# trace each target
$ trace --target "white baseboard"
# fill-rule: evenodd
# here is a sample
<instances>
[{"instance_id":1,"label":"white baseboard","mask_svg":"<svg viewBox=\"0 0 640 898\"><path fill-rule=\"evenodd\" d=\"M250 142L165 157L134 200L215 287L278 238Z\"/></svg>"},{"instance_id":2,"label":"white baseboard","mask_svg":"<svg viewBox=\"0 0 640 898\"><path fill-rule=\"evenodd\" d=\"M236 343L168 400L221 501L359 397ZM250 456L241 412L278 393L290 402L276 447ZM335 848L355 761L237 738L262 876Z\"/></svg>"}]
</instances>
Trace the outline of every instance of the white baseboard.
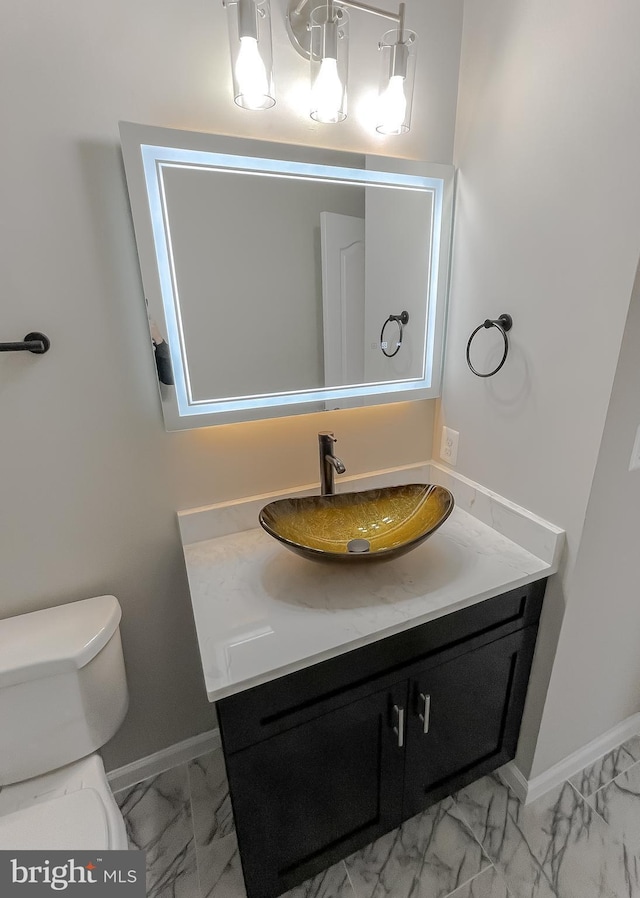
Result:
<instances>
[{"instance_id":1,"label":"white baseboard","mask_svg":"<svg viewBox=\"0 0 640 898\"><path fill-rule=\"evenodd\" d=\"M528 798L529 784L524 775L514 761L511 761L496 771L497 775L503 782L507 786L513 791L522 804L526 804L534 799Z\"/></svg>"},{"instance_id":2,"label":"white baseboard","mask_svg":"<svg viewBox=\"0 0 640 898\"><path fill-rule=\"evenodd\" d=\"M215 729L188 739L109 772L107 776L111 789L114 793L130 787L144 780L157 775L179 765L186 763L211 751L220 748L221 744L219 730Z\"/></svg>"},{"instance_id":3,"label":"white baseboard","mask_svg":"<svg viewBox=\"0 0 640 898\"><path fill-rule=\"evenodd\" d=\"M640 734L640 712L631 716L582 748L574 752L542 773L528 780L512 760L498 771L499 776L514 792L523 804L528 804L537 799L620 745L632 736Z\"/></svg>"}]
</instances>

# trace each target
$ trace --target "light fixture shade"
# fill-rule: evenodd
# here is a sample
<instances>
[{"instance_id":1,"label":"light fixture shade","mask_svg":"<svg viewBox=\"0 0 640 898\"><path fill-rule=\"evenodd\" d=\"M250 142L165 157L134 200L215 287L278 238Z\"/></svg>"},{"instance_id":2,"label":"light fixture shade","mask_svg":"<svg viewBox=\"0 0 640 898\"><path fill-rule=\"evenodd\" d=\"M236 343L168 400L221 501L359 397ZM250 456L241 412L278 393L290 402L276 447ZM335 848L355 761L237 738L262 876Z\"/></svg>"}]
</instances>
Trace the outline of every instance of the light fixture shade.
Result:
<instances>
[{"instance_id":1,"label":"light fixture shade","mask_svg":"<svg viewBox=\"0 0 640 898\"><path fill-rule=\"evenodd\" d=\"M401 34L396 28L385 33L379 45L382 57L380 84L378 101L376 130L380 133L390 135L398 135L410 130L415 74L417 37L414 31L403 30Z\"/></svg>"},{"instance_id":2,"label":"light fixture shade","mask_svg":"<svg viewBox=\"0 0 640 898\"><path fill-rule=\"evenodd\" d=\"M329 3L312 10L310 21L310 44L311 94L310 115L314 120L325 123L343 122L347 114L348 40L348 14L344 8Z\"/></svg>"},{"instance_id":3,"label":"light fixture shade","mask_svg":"<svg viewBox=\"0 0 640 898\"><path fill-rule=\"evenodd\" d=\"M245 109L257 110L271 108L275 103L275 93L273 81L273 73L270 0L226 0L232 70L234 97L235 103Z\"/></svg>"}]
</instances>

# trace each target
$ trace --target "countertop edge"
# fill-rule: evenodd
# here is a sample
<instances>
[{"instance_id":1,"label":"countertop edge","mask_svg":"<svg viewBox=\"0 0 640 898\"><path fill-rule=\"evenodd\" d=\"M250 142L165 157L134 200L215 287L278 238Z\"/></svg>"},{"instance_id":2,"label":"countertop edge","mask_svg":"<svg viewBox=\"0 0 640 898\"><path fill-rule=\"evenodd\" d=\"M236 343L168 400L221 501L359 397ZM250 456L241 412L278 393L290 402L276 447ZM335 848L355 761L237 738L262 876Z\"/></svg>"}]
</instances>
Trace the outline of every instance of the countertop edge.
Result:
<instances>
[{"instance_id":1,"label":"countertop edge","mask_svg":"<svg viewBox=\"0 0 640 898\"><path fill-rule=\"evenodd\" d=\"M456 601L449 605L415 617L409 620L357 638L266 672L237 682L230 686L211 688L205 679L205 684L208 700L213 703L222 699L307 668L363 647L466 608L507 592L548 577L557 572L557 566L545 565L540 571L517 579L508 585L486 590L476 595Z\"/></svg>"}]
</instances>

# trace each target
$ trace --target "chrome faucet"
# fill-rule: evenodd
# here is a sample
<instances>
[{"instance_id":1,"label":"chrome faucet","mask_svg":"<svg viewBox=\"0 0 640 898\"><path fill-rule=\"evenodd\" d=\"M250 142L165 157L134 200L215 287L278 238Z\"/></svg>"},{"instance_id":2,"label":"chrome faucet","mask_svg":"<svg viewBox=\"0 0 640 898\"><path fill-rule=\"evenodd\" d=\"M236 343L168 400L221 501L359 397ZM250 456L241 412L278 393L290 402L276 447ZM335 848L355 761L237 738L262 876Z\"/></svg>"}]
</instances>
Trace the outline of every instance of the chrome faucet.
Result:
<instances>
[{"instance_id":1,"label":"chrome faucet","mask_svg":"<svg viewBox=\"0 0 640 898\"><path fill-rule=\"evenodd\" d=\"M337 441L333 432L318 432L319 450L320 472L321 496L333 495L335 490L334 485L334 477L336 471L339 475L345 473L346 469L345 465L338 457L334 455L333 444Z\"/></svg>"}]
</instances>

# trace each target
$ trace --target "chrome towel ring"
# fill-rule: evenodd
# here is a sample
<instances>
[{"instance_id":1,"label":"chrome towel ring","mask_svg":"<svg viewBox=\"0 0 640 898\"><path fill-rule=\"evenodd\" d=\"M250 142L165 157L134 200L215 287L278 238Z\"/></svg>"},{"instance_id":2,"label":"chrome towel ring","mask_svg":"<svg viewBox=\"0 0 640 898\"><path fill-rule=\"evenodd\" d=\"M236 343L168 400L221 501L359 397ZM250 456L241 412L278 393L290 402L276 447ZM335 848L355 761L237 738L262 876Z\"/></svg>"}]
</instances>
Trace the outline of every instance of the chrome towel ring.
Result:
<instances>
[{"instance_id":1,"label":"chrome towel ring","mask_svg":"<svg viewBox=\"0 0 640 898\"><path fill-rule=\"evenodd\" d=\"M466 358L469 369L477 376L484 378L495 375L503 366L507 358L509 347L507 332L512 328L513 322L511 315L504 313L496 320L487 319L473 331L468 341L466 349ZM487 373L478 372L473 366L470 357L470 348L475 335L483 328L488 329L495 326L500 332L504 341L504 350L503 355L499 363L495 369Z\"/></svg>"},{"instance_id":2,"label":"chrome towel ring","mask_svg":"<svg viewBox=\"0 0 640 898\"><path fill-rule=\"evenodd\" d=\"M397 354L402 344L403 338L403 327L409 322L409 313L405 310L399 315L389 315L382 327L380 335L380 346L381 350L386 357L391 358ZM390 322L394 322L398 323L399 333L394 352L387 352L386 348L387 344L384 340L384 333L385 329Z\"/></svg>"}]
</instances>

